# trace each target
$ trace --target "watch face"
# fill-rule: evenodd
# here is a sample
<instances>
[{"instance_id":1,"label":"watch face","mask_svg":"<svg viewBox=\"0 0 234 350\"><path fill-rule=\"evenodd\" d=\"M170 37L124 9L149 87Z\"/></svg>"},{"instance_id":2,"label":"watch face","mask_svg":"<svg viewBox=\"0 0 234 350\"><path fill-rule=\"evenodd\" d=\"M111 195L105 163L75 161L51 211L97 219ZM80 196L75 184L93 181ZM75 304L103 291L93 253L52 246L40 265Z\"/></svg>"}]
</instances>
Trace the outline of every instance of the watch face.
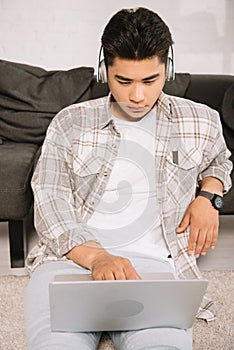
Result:
<instances>
[{"instance_id":1,"label":"watch face","mask_svg":"<svg viewBox=\"0 0 234 350\"><path fill-rule=\"evenodd\" d=\"M214 204L217 209L221 209L223 206L224 202L222 197L221 196L217 196L214 201Z\"/></svg>"}]
</instances>

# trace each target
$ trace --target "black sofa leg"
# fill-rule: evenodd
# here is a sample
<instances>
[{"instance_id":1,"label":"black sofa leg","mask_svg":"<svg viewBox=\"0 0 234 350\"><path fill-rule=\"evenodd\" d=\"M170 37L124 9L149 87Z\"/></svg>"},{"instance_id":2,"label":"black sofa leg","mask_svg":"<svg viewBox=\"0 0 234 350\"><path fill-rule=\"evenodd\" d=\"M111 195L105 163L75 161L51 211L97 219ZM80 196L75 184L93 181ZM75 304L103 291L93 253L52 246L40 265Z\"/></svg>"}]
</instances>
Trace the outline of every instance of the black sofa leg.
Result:
<instances>
[{"instance_id":1,"label":"black sofa leg","mask_svg":"<svg viewBox=\"0 0 234 350\"><path fill-rule=\"evenodd\" d=\"M24 253L24 225L23 220L10 220L9 223L9 235L10 249L10 253L11 267L13 268L17 268L24 267L24 258L25 260Z\"/></svg>"}]
</instances>

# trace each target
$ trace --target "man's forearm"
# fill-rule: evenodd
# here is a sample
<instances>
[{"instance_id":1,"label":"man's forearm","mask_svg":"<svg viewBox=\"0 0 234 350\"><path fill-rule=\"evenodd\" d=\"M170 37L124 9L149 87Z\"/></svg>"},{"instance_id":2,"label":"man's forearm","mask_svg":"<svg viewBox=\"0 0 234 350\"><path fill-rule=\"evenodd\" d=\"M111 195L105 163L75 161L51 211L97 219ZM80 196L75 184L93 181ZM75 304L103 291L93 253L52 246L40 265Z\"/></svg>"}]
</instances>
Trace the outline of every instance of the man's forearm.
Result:
<instances>
[{"instance_id":1,"label":"man's forearm","mask_svg":"<svg viewBox=\"0 0 234 350\"><path fill-rule=\"evenodd\" d=\"M94 241L89 241L89 242L75 247L69 251L66 255L67 258L84 267L90 270L92 274L92 277L96 280L123 280L127 279L132 280L137 280L141 279L129 260L126 258L109 254L106 250Z\"/></svg>"},{"instance_id":2,"label":"man's forearm","mask_svg":"<svg viewBox=\"0 0 234 350\"><path fill-rule=\"evenodd\" d=\"M97 243L93 241L89 241L81 245L77 246L76 246L69 251L66 255L67 258L84 267L91 270L92 262L97 256L97 255L104 254L108 254L106 250L100 245Z\"/></svg>"},{"instance_id":3,"label":"man's forearm","mask_svg":"<svg viewBox=\"0 0 234 350\"><path fill-rule=\"evenodd\" d=\"M214 177L206 177L200 181L199 184L200 190L207 191L213 193L220 194L218 195L223 195L223 191L224 187L222 182L218 179Z\"/></svg>"}]
</instances>

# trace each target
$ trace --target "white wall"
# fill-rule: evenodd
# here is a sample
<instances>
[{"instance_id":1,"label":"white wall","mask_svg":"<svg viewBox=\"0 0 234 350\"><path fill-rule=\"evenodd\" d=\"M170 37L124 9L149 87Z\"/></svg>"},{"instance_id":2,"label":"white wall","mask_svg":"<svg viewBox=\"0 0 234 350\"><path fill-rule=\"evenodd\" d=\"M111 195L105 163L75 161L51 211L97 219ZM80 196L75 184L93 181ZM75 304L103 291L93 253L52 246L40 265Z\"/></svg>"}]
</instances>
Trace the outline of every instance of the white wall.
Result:
<instances>
[{"instance_id":1,"label":"white wall","mask_svg":"<svg viewBox=\"0 0 234 350\"><path fill-rule=\"evenodd\" d=\"M172 32L175 43L176 65L176 72L227 74L234 74L234 0L117 0L0 0L0 58L8 60L21 62L41 66L47 69L64 69L83 65L96 67L102 31L110 16L120 9L139 6L147 7L159 13L169 26Z\"/></svg>"}]
</instances>

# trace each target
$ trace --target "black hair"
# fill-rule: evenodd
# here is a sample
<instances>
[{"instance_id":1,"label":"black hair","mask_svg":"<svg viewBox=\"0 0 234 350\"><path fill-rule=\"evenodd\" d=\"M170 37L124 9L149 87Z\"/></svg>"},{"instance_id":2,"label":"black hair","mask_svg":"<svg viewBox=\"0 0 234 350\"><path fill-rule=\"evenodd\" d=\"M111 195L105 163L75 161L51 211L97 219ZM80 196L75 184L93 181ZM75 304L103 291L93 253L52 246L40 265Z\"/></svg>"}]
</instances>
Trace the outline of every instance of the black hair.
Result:
<instances>
[{"instance_id":1,"label":"black hair","mask_svg":"<svg viewBox=\"0 0 234 350\"><path fill-rule=\"evenodd\" d=\"M101 40L104 53L105 66L112 65L115 57L138 60L149 58L157 55L162 63L166 63L168 54L169 47L173 44L172 36L168 27L162 19L154 12L148 9L140 7L136 9L122 9L113 16L105 27Z\"/></svg>"}]
</instances>

